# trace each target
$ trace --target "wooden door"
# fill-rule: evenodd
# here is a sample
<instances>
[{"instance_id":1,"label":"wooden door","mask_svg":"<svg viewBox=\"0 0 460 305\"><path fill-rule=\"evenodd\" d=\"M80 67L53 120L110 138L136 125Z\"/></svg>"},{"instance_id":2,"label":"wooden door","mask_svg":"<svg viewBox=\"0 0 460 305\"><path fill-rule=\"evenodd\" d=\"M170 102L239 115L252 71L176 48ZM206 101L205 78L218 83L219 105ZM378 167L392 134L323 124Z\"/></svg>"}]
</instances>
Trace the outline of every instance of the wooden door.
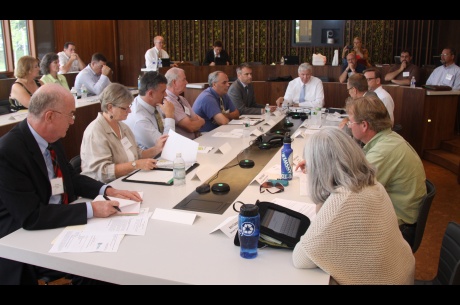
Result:
<instances>
[{"instance_id":1,"label":"wooden door","mask_svg":"<svg viewBox=\"0 0 460 305\"><path fill-rule=\"evenodd\" d=\"M127 86L137 86L137 80L143 66L145 66L145 52L151 47L150 45L149 20L117 20L118 44L118 60L121 73L118 75L119 79L119 82Z\"/></svg>"}]
</instances>

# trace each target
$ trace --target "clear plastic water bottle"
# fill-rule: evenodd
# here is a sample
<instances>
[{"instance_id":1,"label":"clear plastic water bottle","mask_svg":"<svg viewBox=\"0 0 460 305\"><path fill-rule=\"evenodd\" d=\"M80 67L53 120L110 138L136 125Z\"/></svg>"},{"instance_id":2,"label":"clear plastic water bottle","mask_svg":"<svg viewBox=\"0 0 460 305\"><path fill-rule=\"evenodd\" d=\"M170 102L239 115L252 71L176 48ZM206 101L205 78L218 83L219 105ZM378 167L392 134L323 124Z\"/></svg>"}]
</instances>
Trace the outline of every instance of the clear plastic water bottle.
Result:
<instances>
[{"instance_id":1,"label":"clear plastic water bottle","mask_svg":"<svg viewBox=\"0 0 460 305\"><path fill-rule=\"evenodd\" d=\"M70 93L71 91L71 93L74 97L75 101L77 101L78 95L77 89L74 87L72 87Z\"/></svg>"},{"instance_id":2,"label":"clear plastic water bottle","mask_svg":"<svg viewBox=\"0 0 460 305\"><path fill-rule=\"evenodd\" d=\"M268 103L267 103L265 107L265 120L268 120L270 117L270 107Z\"/></svg>"},{"instance_id":3,"label":"clear plastic water bottle","mask_svg":"<svg viewBox=\"0 0 460 305\"><path fill-rule=\"evenodd\" d=\"M413 75L411 79L410 86L411 88L415 88L416 86L416 81L414 76Z\"/></svg>"},{"instance_id":4,"label":"clear plastic water bottle","mask_svg":"<svg viewBox=\"0 0 460 305\"><path fill-rule=\"evenodd\" d=\"M87 98L88 91L85 85L83 84L82 83L81 90L81 98L83 99Z\"/></svg>"},{"instance_id":5,"label":"clear plastic water bottle","mask_svg":"<svg viewBox=\"0 0 460 305\"><path fill-rule=\"evenodd\" d=\"M185 162L182 157L180 152L178 152L174 161L173 162L173 179L174 183L173 184L177 186L184 185L185 185L186 181L185 179L186 177Z\"/></svg>"},{"instance_id":6,"label":"clear plastic water bottle","mask_svg":"<svg viewBox=\"0 0 460 305\"><path fill-rule=\"evenodd\" d=\"M162 59L160 58L158 58L158 69L161 68L162 68Z\"/></svg>"},{"instance_id":7,"label":"clear plastic water bottle","mask_svg":"<svg viewBox=\"0 0 460 305\"><path fill-rule=\"evenodd\" d=\"M250 126L250 122L251 122L249 117L244 117L243 120L243 137L249 137L250 135L250 129L249 131L251 124Z\"/></svg>"},{"instance_id":8,"label":"clear plastic water bottle","mask_svg":"<svg viewBox=\"0 0 460 305\"><path fill-rule=\"evenodd\" d=\"M251 204L243 204L240 209L239 213L238 222L238 233L240 244L240 257L247 259L252 259L257 257L258 251L258 242L260 234L260 218L259 209L257 205Z\"/></svg>"},{"instance_id":9,"label":"clear plastic water bottle","mask_svg":"<svg viewBox=\"0 0 460 305\"><path fill-rule=\"evenodd\" d=\"M281 179L286 180L292 180L293 176L293 150L291 147L292 140L289 132L286 132L283 141L283 147L281 151Z\"/></svg>"},{"instance_id":10,"label":"clear plastic water bottle","mask_svg":"<svg viewBox=\"0 0 460 305\"><path fill-rule=\"evenodd\" d=\"M140 89L141 85L141 75L139 75L138 80L138 91Z\"/></svg>"},{"instance_id":11,"label":"clear plastic water bottle","mask_svg":"<svg viewBox=\"0 0 460 305\"><path fill-rule=\"evenodd\" d=\"M321 108L319 107L315 107L317 108L312 109L312 116L311 114L312 124L315 125L321 125L322 121L321 112Z\"/></svg>"}]
</instances>

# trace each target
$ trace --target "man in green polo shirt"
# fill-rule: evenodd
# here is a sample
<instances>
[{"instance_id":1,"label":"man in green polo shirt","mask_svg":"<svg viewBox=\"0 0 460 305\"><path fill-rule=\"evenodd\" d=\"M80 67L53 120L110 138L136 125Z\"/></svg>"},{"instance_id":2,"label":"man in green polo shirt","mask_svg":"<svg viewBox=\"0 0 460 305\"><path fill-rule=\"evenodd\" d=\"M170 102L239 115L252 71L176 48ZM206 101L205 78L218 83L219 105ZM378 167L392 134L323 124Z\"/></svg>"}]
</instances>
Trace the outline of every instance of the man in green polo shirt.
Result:
<instances>
[{"instance_id":1,"label":"man in green polo shirt","mask_svg":"<svg viewBox=\"0 0 460 305\"><path fill-rule=\"evenodd\" d=\"M347 102L346 109L349 119L347 123L354 137L365 144L363 148L366 155L367 160L377 168L377 179L386 189L393 203L401 231L404 237L412 247L417 218L419 213L422 197L426 195L425 173L422 161L416 152L408 142L397 133L392 131L392 123L386 107L376 96L365 96Z\"/></svg>"}]
</instances>

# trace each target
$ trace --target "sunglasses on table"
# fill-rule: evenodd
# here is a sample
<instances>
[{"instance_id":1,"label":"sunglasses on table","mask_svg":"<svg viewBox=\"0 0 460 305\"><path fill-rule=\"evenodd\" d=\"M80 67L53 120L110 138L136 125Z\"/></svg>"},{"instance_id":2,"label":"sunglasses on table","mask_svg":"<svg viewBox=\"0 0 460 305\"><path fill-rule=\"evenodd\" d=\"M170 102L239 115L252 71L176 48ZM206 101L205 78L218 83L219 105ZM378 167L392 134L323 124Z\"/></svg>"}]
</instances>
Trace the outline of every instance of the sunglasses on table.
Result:
<instances>
[{"instance_id":1,"label":"sunglasses on table","mask_svg":"<svg viewBox=\"0 0 460 305\"><path fill-rule=\"evenodd\" d=\"M270 193L273 194L279 193L284 191L284 186L280 183L273 184L273 183L268 181L263 183L260 186L260 193L264 193L265 191L265 190ZM277 190L273 192L273 191L269 190L274 187L278 189Z\"/></svg>"}]
</instances>

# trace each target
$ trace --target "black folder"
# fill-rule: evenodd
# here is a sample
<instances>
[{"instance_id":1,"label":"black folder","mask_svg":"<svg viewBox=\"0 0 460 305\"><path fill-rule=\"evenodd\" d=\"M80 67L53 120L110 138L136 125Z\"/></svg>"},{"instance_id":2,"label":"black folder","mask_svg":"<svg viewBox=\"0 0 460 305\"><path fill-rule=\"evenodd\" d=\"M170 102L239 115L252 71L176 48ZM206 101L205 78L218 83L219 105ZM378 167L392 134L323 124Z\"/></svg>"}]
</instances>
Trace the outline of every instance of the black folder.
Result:
<instances>
[{"instance_id":1,"label":"black folder","mask_svg":"<svg viewBox=\"0 0 460 305\"><path fill-rule=\"evenodd\" d=\"M139 176L140 175L136 175L142 170L137 170L122 179L123 182L144 183L149 184L164 185L169 186L173 185L173 180L172 178L167 181L168 182L162 181L143 180L140 178L135 176ZM143 173L158 171L166 171L171 172L174 170L171 168L155 168L151 171L142 171ZM200 165L196 162L186 170L186 174L187 174Z\"/></svg>"}]
</instances>

